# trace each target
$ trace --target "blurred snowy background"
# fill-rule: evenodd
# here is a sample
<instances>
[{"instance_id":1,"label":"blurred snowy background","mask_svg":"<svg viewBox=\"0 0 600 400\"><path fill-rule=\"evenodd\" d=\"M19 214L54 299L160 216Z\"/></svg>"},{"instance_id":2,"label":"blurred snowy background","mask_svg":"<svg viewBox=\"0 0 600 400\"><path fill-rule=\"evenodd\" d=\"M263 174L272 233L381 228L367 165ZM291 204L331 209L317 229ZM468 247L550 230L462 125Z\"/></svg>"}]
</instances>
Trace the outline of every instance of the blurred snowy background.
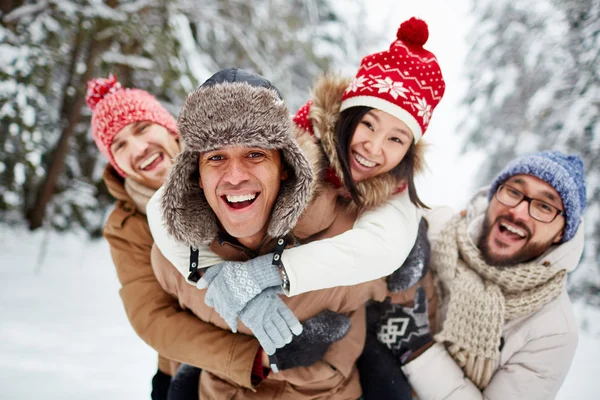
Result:
<instances>
[{"instance_id":1,"label":"blurred snowy background","mask_svg":"<svg viewBox=\"0 0 600 400\"><path fill-rule=\"evenodd\" d=\"M282 91L293 112L306 99L311 82L320 71L333 70L354 74L362 56L389 47L400 22L414 15L427 20L431 35L426 47L438 56L448 87L425 138L431 144L428 155L429 172L419 180L419 189L428 205L448 204L459 210L470 194L515 155L541 149L557 149L580 154L585 160L588 186L587 239L584 260L570 278L570 292L575 301L582 332L576 359L559 398L600 399L600 349L600 15L600 0L531 0L525 3L506 0L302 0L47 0L43 1L0 0L0 305L0 398L5 399L149 399L150 378L156 369L155 353L136 336L125 317L118 294L119 286L105 241L96 239L112 202L99 178L105 161L100 157L89 133L90 114L84 103L85 81L114 71L122 83L151 91L176 115L187 93L221 67L239 66L268 76Z\"/></svg>"}]
</instances>

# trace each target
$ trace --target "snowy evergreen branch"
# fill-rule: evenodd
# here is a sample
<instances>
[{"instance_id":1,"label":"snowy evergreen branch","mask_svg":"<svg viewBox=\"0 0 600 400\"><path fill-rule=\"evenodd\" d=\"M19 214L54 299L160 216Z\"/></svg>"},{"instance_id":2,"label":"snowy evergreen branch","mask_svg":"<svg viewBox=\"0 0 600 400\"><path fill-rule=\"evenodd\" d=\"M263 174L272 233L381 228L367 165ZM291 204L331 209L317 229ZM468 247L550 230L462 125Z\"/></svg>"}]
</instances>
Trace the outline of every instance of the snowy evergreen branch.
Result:
<instances>
[{"instance_id":1,"label":"snowy evergreen branch","mask_svg":"<svg viewBox=\"0 0 600 400\"><path fill-rule=\"evenodd\" d=\"M154 61L148 58L140 56L131 55L127 55L117 52L112 51L108 51L103 54L102 60L110 64L118 64L130 67L134 69L147 70L152 70L155 65Z\"/></svg>"},{"instance_id":2,"label":"snowy evergreen branch","mask_svg":"<svg viewBox=\"0 0 600 400\"><path fill-rule=\"evenodd\" d=\"M48 0L43 0L36 4L30 4L24 5L14 10L8 14L3 17L3 22L7 24L13 24L26 17L32 16L38 14L42 12L49 7L50 3Z\"/></svg>"},{"instance_id":3,"label":"snowy evergreen branch","mask_svg":"<svg viewBox=\"0 0 600 400\"><path fill-rule=\"evenodd\" d=\"M162 7L166 6L155 0L137 0L132 2L122 4L117 7L119 10L129 14L139 13L149 9Z\"/></svg>"}]
</instances>

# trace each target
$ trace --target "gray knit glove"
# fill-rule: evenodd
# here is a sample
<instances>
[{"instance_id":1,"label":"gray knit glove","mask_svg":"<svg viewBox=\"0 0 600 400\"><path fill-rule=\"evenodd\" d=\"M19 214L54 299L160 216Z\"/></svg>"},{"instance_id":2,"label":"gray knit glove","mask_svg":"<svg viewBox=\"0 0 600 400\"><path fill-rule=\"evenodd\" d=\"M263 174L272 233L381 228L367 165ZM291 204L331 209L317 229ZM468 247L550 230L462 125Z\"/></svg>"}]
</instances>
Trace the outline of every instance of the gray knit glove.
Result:
<instances>
[{"instance_id":1,"label":"gray knit glove","mask_svg":"<svg viewBox=\"0 0 600 400\"><path fill-rule=\"evenodd\" d=\"M430 258L431 247L427 235L428 226L426 220L422 218L419 225L417 238L413 247L403 265L387 278L387 285L389 290L393 292L399 292L407 289L411 287L424 277L427 272Z\"/></svg>"},{"instance_id":2,"label":"gray knit glove","mask_svg":"<svg viewBox=\"0 0 600 400\"><path fill-rule=\"evenodd\" d=\"M253 333L260 343L265 352L269 355L275 353L276 349L281 348L292 341L293 335L298 335L302 333L303 327L290 309L286 306L278 295L282 290L279 288L268 288L250 301L240 314L240 319Z\"/></svg>"},{"instance_id":3,"label":"gray knit glove","mask_svg":"<svg viewBox=\"0 0 600 400\"><path fill-rule=\"evenodd\" d=\"M199 289L208 288L205 298L206 305L213 307L218 314L224 319L233 332L237 332L237 318L250 300L267 288L281 285L282 280L277 266L272 265L273 253L252 259L246 262L224 262L208 268L196 285Z\"/></svg>"},{"instance_id":4,"label":"gray knit glove","mask_svg":"<svg viewBox=\"0 0 600 400\"><path fill-rule=\"evenodd\" d=\"M419 287L415 293L414 307L404 307L398 304L390 304L388 299L385 303L380 303L380 322L377 331L377 336L380 342L386 345L392 352L404 364L406 360L412 353L426 344L432 341L429 323L426 293L423 287Z\"/></svg>"},{"instance_id":5,"label":"gray knit glove","mask_svg":"<svg viewBox=\"0 0 600 400\"><path fill-rule=\"evenodd\" d=\"M300 366L307 367L322 359L329 349L331 345L345 337L351 326L350 318L343 314L334 312L330 310L325 310L315 316L303 322L303 331L288 344L269 357L271 370L275 372Z\"/></svg>"}]
</instances>

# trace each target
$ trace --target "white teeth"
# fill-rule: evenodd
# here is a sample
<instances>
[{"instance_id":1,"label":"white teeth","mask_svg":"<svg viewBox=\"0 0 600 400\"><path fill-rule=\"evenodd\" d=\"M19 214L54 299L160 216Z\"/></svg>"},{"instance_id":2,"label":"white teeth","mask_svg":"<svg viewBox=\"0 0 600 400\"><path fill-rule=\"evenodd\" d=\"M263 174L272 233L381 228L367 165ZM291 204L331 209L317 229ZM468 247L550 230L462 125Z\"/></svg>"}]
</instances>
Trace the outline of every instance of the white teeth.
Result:
<instances>
[{"instance_id":1,"label":"white teeth","mask_svg":"<svg viewBox=\"0 0 600 400\"><path fill-rule=\"evenodd\" d=\"M144 169L157 159L160 155L160 153L155 153L155 154L151 156L145 160L140 164L140 169Z\"/></svg>"},{"instance_id":2,"label":"white teeth","mask_svg":"<svg viewBox=\"0 0 600 400\"><path fill-rule=\"evenodd\" d=\"M354 152L353 153L354 158L358 161L358 163L366 167L371 168L377 165L377 163L370 161L359 155L358 153Z\"/></svg>"},{"instance_id":3,"label":"white teeth","mask_svg":"<svg viewBox=\"0 0 600 400\"><path fill-rule=\"evenodd\" d=\"M517 228L510 225L504 224L506 223L501 223L501 225L509 231L518 235L522 237L524 237L526 236L525 232Z\"/></svg>"},{"instance_id":4,"label":"white teeth","mask_svg":"<svg viewBox=\"0 0 600 400\"><path fill-rule=\"evenodd\" d=\"M227 202L234 203L246 201L252 200L256 197L256 193L250 193L252 194L238 195L226 195Z\"/></svg>"}]
</instances>

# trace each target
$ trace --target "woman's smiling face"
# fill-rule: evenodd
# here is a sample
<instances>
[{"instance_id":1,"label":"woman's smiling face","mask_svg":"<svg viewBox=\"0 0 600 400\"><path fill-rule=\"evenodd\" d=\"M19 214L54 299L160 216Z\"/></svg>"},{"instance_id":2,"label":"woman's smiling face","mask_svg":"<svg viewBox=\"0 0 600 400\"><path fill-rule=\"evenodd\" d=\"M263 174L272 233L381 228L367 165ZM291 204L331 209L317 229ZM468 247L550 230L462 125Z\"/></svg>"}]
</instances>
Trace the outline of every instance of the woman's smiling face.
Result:
<instances>
[{"instance_id":1,"label":"woman's smiling face","mask_svg":"<svg viewBox=\"0 0 600 400\"><path fill-rule=\"evenodd\" d=\"M405 123L393 116L383 111L372 109L364 115L356 128L350 144L349 162L353 181L359 182L390 171L400 163L409 149L414 137L412 132Z\"/></svg>"}]
</instances>

